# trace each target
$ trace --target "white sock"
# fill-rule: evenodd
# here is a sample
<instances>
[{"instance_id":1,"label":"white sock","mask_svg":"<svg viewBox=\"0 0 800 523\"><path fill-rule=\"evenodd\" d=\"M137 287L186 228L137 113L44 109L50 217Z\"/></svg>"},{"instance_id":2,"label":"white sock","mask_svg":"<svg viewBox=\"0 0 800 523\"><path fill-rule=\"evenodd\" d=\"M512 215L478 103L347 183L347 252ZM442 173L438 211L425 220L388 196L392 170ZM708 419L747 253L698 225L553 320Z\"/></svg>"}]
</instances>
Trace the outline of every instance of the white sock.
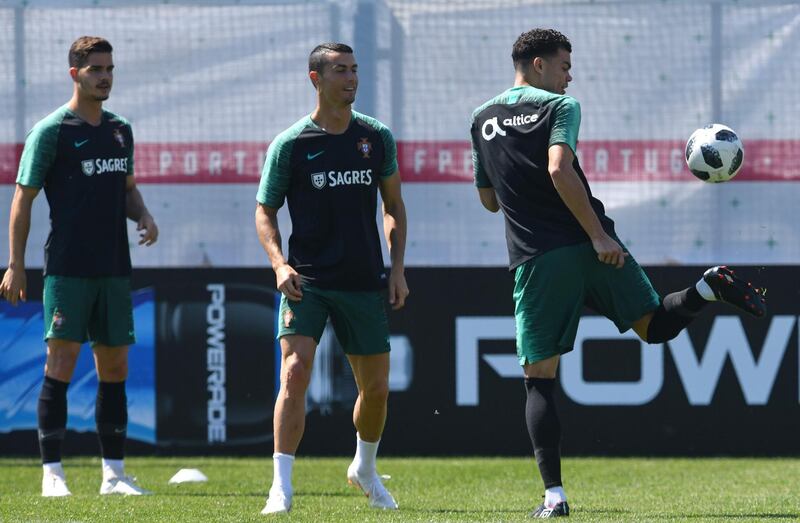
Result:
<instances>
[{"instance_id":1,"label":"white sock","mask_svg":"<svg viewBox=\"0 0 800 523\"><path fill-rule=\"evenodd\" d=\"M703 298L708 301L718 301L713 291L705 280L702 277L695 285L696 289L701 296Z\"/></svg>"},{"instance_id":2,"label":"white sock","mask_svg":"<svg viewBox=\"0 0 800 523\"><path fill-rule=\"evenodd\" d=\"M365 476L374 474L377 475L376 466L376 458L380 440L376 442L369 442L362 440L359 434L357 432L357 447L355 456L353 462L357 472L360 476Z\"/></svg>"},{"instance_id":3,"label":"white sock","mask_svg":"<svg viewBox=\"0 0 800 523\"><path fill-rule=\"evenodd\" d=\"M550 508L555 507L558 503L562 502L567 501L566 495L562 487L560 486L545 490L545 499L544 503L545 507Z\"/></svg>"},{"instance_id":4,"label":"white sock","mask_svg":"<svg viewBox=\"0 0 800 523\"><path fill-rule=\"evenodd\" d=\"M273 483L272 488L279 488L285 491L292 491L292 473L295 456L276 452L273 455Z\"/></svg>"},{"instance_id":5,"label":"white sock","mask_svg":"<svg viewBox=\"0 0 800 523\"><path fill-rule=\"evenodd\" d=\"M65 475L61 462L52 462L43 464L43 472L46 474L54 474L64 479Z\"/></svg>"},{"instance_id":6,"label":"white sock","mask_svg":"<svg viewBox=\"0 0 800 523\"><path fill-rule=\"evenodd\" d=\"M122 459L119 460L102 458L102 464L103 478L105 479L125 476L124 467L124 460Z\"/></svg>"}]
</instances>

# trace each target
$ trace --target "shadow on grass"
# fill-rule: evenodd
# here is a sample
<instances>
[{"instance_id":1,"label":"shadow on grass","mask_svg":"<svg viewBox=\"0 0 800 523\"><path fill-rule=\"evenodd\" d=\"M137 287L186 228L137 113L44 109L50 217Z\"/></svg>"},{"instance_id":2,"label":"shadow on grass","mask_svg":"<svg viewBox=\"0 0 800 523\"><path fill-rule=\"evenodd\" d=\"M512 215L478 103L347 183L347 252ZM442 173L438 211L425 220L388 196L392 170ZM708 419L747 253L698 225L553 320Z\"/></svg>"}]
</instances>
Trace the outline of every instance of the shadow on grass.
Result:
<instances>
[{"instance_id":1,"label":"shadow on grass","mask_svg":"<svg viewBox=\"0 0 800 523\"><path fill-rule=\"evenodd\" d=\"M413 513L452 514L494 514L492 513L515 514L526 515L530 513L530 510L510 509L465 509L443 508L405 508L401 506L400 513Z\"/></svg>"},{"instance_id":2,"label":"shadow on grass","mask_svg":"<svg viewBox=\"0 0 800 523\"><path fill-rule=\"evenodd\" d=\"M157 496L172 497L222 497L220 498L229 497L253 497L266 498L266 493L258 492L259 493L247 492L226 492L222 493L218 492L191 492L179 491L165 492L156 492Z\"/></svg>"},{"instance_id":3,"label":"shadow on grass","mask_svg":"<svg viewBox=\"0 0 800 523\"><path fill-rule=\"evenodd\" d=\"M681 519L697 519L701 518L708 519L734 520L745 519L769 520L774 519L800 520L800 513L790 514L766 514L762 513L744 514L722 514L700 514L680 515Z\"/></svg>"},{"instance_id":4,"label":"shadow on grass","mask_svg":"<svg viewBox=\"0 0 800 523\"><path fill-rule=\"evenodd\" d=\"M659 520L689 520L693 519L728 520L789 520L796 521L800 520L800 514L781 513L777 514L762 513L740 514L719 513L717 514L680 514L670 515L662 514L656 515L638 514L634 511L619 509L574 509L573 515L585 514L598 515L609 515L635 514L648 521Z\"/></svg>"},{"instance_id":5,"label":"shadow on grass","mask_svg":"<svg viewBox=\"0 0 800 523\"><path fill-rule=\"evenodd\" d=\"M615 515L628 514L632 512L629 510L614 508L599 508L595 509L589 508L572 508L571 512L576 514L580 513L584 513L598 515Z\"/></svg>"},{"instance_id":6,"label":"shadow on grass","mask_svg":"<svg viewBox=\"0 0 800 523\"><path fill-rule=\"evenodd\" d=\"M167 492L160 492L157 494L178 497L261 497L266 498L268 492L213 492L191 491L184 491L175 490ZM320 497L324 498L329 497L337 498L354 497L360 497L352 492L294 492L294 498L315 497Z\"/></svg>"}]
</instances>

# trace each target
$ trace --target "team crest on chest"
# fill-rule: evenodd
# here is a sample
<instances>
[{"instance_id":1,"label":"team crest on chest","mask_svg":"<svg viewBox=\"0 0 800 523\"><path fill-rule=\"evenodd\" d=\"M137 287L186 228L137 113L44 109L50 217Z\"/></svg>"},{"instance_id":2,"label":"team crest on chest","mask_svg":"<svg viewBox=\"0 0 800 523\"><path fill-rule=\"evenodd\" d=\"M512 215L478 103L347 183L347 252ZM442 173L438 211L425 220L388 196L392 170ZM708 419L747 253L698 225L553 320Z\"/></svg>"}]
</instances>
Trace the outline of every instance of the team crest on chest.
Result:
<instances>
[{"instance_id":1,"label":"team crest on chest","mask_svg":"<svg viewBox=\"0 0 800 523\"><path fill-rule=\"evenodd\" d=\"M370 154L372 150L372 145L366 138L362 138L357 144L357 150L363 154L363 158L370 158Z\"/></svg>"},{"instance_id":2,"label":"team crest on chest","mask_svg":"<svg viewBox=\"0 0 800 523\"><path fill-rule=\"evenodd\" d=\"M123 135L120 130L121 129L115 129L113 132L113 136L115 140L119 143L120 147L124 148L125 146L125 140Z\"/></svg>"},{"instance_id":3,"label":"team crest on chest","mask_svg":"<svg viewBox=\"0 0 800 523\"><path fill-rule=\"evenodd\" d=\"M311 182L314 188L318 189L322 189L327 184L326 176L325 172L311 173Z\"/></svg>"},{"instance_id":4,"label":"team crest on chest","mask_svg":"<svg viewBox=\"0 0 800 523\"><path fill-rule=\"evenodd\" d=\"M95 171L95 165L94 160L84 160L81 162L82 172L87 176L92 176Z\"/></svg>"}]
</instances>

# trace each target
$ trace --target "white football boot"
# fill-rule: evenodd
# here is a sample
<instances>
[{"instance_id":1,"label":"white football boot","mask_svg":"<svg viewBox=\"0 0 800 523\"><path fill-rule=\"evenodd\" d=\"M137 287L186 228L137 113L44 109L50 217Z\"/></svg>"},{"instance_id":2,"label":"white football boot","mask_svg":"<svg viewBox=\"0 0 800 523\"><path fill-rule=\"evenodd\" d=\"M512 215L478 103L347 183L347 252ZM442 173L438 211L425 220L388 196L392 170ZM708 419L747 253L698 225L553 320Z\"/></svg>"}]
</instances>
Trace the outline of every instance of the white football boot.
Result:
<instances>
[{"instance_id":1,"label":"white football boot","mask_svg":"<svg viewBox=\"0 0 800 523\"><path fill-rule=\"evenodd\" d=\"M66 484L65 476L50 472L44 472L42 482L42 497L59 497L70 496L72 495Z\"/></svg>"},{"instance_id":2,"label":"white football boot","mask_svg":"<svg viewBox=\"0 0 800 523\"><path fill-rule=\"evenodd\" d=\"M285 489L273 486L269 492L265 507L261 511L261 515L280 514L288 513L291 510L293 493L291 489Z\"/></svg>"},{"instance_id":3,"label":"white football boot","mask_svg":"<svg viewBox=\"0 0 800 523\"><path fill-rule=\"evenodd\" d=\"M152 492L143 488L136 484L136 478L131 476L111 476L109 477L104 477L99 491L100 495L131 495L135 496L144 495L151 495Z\"/></svg>"},{"instance_id":4,"label":"white football boot","mask_svg":"<svg viewBox=\"0 0 800 523\"><path fill-rule=\"evenodd\" d=\"M374 472L368 476L360 476L352 463L348 468L347 473L348 483L361 489L364 494L368 497L370 507L378 509L389 510L397 510L399 507L396 501L383 485L379 476Z\"/></svg>"}]
</instances>

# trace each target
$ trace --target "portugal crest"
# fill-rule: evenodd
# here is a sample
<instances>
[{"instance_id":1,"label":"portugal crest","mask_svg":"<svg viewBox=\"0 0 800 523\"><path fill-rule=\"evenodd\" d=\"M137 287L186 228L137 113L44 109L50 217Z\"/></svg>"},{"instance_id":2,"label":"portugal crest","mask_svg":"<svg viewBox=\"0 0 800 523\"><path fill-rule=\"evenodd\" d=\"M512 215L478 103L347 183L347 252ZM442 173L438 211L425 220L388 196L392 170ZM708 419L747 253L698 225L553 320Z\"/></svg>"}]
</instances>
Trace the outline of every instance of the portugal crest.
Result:
<instances>
[{"instance_id":1,"label":"portugal crest","mask_svg":"<svg viewBox=\"0 0 800 523\"><path fill-rule=\"evenodd\" d=\"M115 140L119 143L120 147L124 148L125 146L125 140L123 135L120 130L121 129L115 129L113 133L113 136Z\"/></svg>"},{"instance_id":2,"label":"portugal crest","mask_svg":"<svg viewBox=\"0 0 800 523\"><path fill-rule=\"evenodd\" d=\"M363 158L370 158L370 154L372 149L372 145L366 138L362 138L357 144L357 150L363 154Z\"/></svg>"},{"instance_id":3,"label":"portugal crest","mask_svg":"<svg viewBox=\"0 0 800 523\"><path fill-rule=\"evenodd\" d=\"M60 310L56 309L52 317L51 330L59 329L63 326L64 322L64 317Z\"/></svg>"},{"instance_id":4,"label":"portugal crest","mask_svg":"<svg viewBox=\"0 0 800 523\"><path fill-rule=\"evenodd\" d=\"M92 176L95 171L95 164L94 160L84 160L81 162L82 172L87 176Z\"/></svg>"},{"instance_id":5,"label":"portugal crest","mask_svg":"<svg viewBox=\"0 0 800 523\"><path fill-rule=\"evenodd\" d=\"M324 172L311 173L311 181L314 188L318 189L322 189L326 185L327 181L326 176Z\"/></svg>"}]
</instances>

